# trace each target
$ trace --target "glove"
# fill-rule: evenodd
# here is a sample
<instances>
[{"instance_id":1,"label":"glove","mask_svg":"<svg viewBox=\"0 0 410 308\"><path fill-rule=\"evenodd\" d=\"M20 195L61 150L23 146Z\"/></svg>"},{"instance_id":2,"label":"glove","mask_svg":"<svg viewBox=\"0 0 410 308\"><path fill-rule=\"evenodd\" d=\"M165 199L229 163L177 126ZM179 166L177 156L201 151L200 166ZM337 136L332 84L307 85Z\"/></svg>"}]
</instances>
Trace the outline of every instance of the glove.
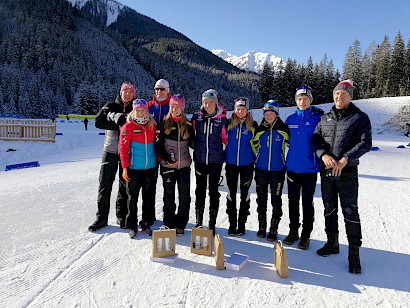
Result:
<instances>
[{"instance_id":1,"label":"glove","mask_svg":"<svg viewBox=\"0 0 410 308\"><path fill-rule=\"evenodd\" d=\"M119 118L124 114L121 113L109 112L107 115L107 119L108 121L112 121L116 123L117 125L118 123Z\"/></svg>"},{"instance_id":2,"label":"glove","mask_svg":"<svg viewBox=\"0 0 410 308\"><path fill-rule=\"evenodd\" d=\"M127 168L123 168L123 171L122 176L126 182L128 182L132 179L129 178Z\"/></svg>"}]
</instances>

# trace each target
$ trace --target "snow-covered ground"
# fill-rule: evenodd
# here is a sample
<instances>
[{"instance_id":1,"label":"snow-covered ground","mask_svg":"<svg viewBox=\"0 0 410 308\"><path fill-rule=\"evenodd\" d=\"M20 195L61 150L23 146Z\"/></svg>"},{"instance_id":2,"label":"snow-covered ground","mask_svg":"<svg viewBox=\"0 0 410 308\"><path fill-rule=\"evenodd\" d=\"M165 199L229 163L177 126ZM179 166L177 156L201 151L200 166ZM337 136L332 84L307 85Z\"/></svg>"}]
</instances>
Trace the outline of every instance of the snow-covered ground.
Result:
<instances>
[{"instance_id":1,"label":"snow-covered ground","mask_svg":"<svg viewBox=\"0 0 410 308\"><path fill-rule=\"evenodd\" d=\"M189 223L184 237L177 237L178 258L175 263L160 263L150 261L152 247L151 238L139 233L136 240L129 239L126 231L117 226L113 207L110 214L109 226L96 233L88 232L87 227L95 218L99 168L103 138L91 123L87 132L81 122L58 121L57 132L63 133L54 144L35 142L0 142L0 307L272 307L276 305L290 307L408 307L410 302L410 195L410 138L397 134L375 133L373 145L379 147L380 151L371 151L361 158L359 208L363 227L362 274L354 275L347 272L347 242L342 218L339 214L341 253L326 258L320 257L315 253L325 242L323 206L320 196L320 180L315 195L316 220L309 251L301 251L294 246L285 246L289 264L289 278L281 279L273 268L273 244L256 237L257 225L255 184L251 189L251 211L245 237L231 237L227 235L228 221L225 213L227 189L225 182L221 189L221 202L216 231L222 236L227 256L237 252L249 255L249 261L240 272L216 270L214 258L191 254L189 247L191 229L194 223L195 180L192 172L191 194L193 198ZM410 103L410 97L377 99L358 101L357 105L369 114L375 131L404 105ZM285 185L283 196L284 215L279 227L279 239L283 239L288 231L287 189ZM41 167L16 170L4 172L6 165L39 160ZM159 177L156 199L157 218L162 219L162 181ZM281 114L283 119L295 109L282 107ZM255 118L261 120L261 111L253 111ZM157 221L153 228L158 229L163 222ZM404 149L396 148L404 144Z\"/></svg>"}]
</instances>

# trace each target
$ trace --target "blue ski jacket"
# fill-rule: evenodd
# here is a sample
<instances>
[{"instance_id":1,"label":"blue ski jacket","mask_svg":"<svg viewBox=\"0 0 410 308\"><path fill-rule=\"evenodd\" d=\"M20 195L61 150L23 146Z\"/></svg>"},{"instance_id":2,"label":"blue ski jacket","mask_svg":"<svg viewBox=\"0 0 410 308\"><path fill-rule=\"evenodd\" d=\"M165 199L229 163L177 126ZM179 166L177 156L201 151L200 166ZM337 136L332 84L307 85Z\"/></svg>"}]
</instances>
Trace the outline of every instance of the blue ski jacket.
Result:
<instances>
[{"instance_id":1,"label":"blue ski jacket","mask_svg":"<svg viewBox=\"0 0 410 308\"><path fill-rule=\"evenodd\" d=\"M261 123L255 137L255 143L257 150L256 169L271 171L282 171L285 167L285 155L286 143L289 139L289 130L286 124L285 124L278 116L271 126L264 119Z\"/></svg>"},{"instance_id":2,"label":"blue ski jacket","mask_svg":"<svg viewBox=\"0 0 410 308\"><path fill-rule=\"evenodd\" d=\"M247 130L245 123L240 123L233 128L229 120L227 135L228 142L225 151L225 163L240 166L246 166L250 164L255 162L255 158L256 150L254 144L254 139L256 131L258 127L257 123L254 121L250 130Z\"/></svg>"},{"instance_id":3,"label":"blue ski jacket","mask_svg":"<svg viewBox=\"0 0 410 308\"><path fill-rule=\"evenodd\" d=\"M289 148L286 159L286 166L287 170L297 173L317 173L320 169L320 162L318 158L311 148L310 142L316 126L324 112L316 107L312 106L304 111L297 108L295 113L291 115L287 118L285 123L288 125L290 133Z\"/></svg>"}]
</instances>

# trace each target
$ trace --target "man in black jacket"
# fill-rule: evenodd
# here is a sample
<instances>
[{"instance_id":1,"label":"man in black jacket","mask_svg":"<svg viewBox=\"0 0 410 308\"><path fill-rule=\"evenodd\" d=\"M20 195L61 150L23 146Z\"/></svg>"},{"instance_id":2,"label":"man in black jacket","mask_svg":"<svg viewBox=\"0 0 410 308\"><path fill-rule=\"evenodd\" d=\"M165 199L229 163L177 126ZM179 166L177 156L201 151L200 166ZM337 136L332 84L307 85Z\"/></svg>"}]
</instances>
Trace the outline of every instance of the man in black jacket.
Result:
<instances>
[{"instance_id":1,"label":"man in black jacket","mask_svg":"<svg viewBox=\"0 0 410 308\"><path fill-rule=\"evenodd\" d=\"M333 92L334 104L330 112L322 116L320 121L317 125L311 140L311 146L321 160L321 187L325 219L325 230L327 234L327 243L317 251L317 255L324 256L339 253L338 231L338 197L339 197L344 218L349 246L349 271L356 274L361 272L359 249L362 243L362 236L360 219L358 209L358 170L359 158L371 149L372 145L371 124L368 116L351 102L353 95L353 85L351 80L345 80L337 84Z\"/></svg>"},{"instance_id":2,"label":"man in black jacket","mask_svg":"<svg viewBox=\"0 0 410 308\"><path fill-rule=\"evenodd\" d=\"M104 105L95 118L95 126L100 129L105 129L105 140L99 178L99 186L97 203L98 208L96 221L87 228L93 232L107 226L110 207L110 200L113 183L118 169L120 170L119 177L119 189L116 202L116 210L117 222L121 228L126 228L125 222L125 218L128 212L127 205L128 196L126 190L126 185L125 181L122 177L122 168L118 151L119 135L120 128L126 123L126 117L128 113L132 111L132 101L136 95L135 85L130 81L125 81L121 87L120 94L115 100Z\"/></svg>"}]
</instances>

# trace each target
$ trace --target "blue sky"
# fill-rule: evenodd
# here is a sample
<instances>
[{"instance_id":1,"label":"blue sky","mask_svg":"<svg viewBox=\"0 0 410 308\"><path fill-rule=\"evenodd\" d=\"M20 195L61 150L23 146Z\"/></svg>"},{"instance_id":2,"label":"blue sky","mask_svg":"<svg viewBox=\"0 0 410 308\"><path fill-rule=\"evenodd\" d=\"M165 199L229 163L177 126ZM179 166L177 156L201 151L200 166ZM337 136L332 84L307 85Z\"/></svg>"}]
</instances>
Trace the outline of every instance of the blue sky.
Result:
<instances>
[{"instance_id":1,"label":"blue sky","mask_svg":"<svg viewBox=\"0 0 410 308\"><path fill-rule=\"evenodd\" d=\"M252 1L240 0L211 0L203 1L187 0L157 1L137 0L117 0L120 2L151 18L180 32L202 47L209 49L223 49L232 54L238 56L253 50L261 52L267 52L286 60L290 58L294 59L299 63L306 64L310 55L314 62L320 62L325 53L334 63L336 68L342 69L344 58L349 46L353 45L354 40L358 39L361 45L362 54L366 51L372 42L381 43L386 35L392 45L397 34L400 30L406 45L410 37L410 0L347 0L343 1L323 0L304 1L298 0L256 0Z\"/></svg>"}]
</instances>

